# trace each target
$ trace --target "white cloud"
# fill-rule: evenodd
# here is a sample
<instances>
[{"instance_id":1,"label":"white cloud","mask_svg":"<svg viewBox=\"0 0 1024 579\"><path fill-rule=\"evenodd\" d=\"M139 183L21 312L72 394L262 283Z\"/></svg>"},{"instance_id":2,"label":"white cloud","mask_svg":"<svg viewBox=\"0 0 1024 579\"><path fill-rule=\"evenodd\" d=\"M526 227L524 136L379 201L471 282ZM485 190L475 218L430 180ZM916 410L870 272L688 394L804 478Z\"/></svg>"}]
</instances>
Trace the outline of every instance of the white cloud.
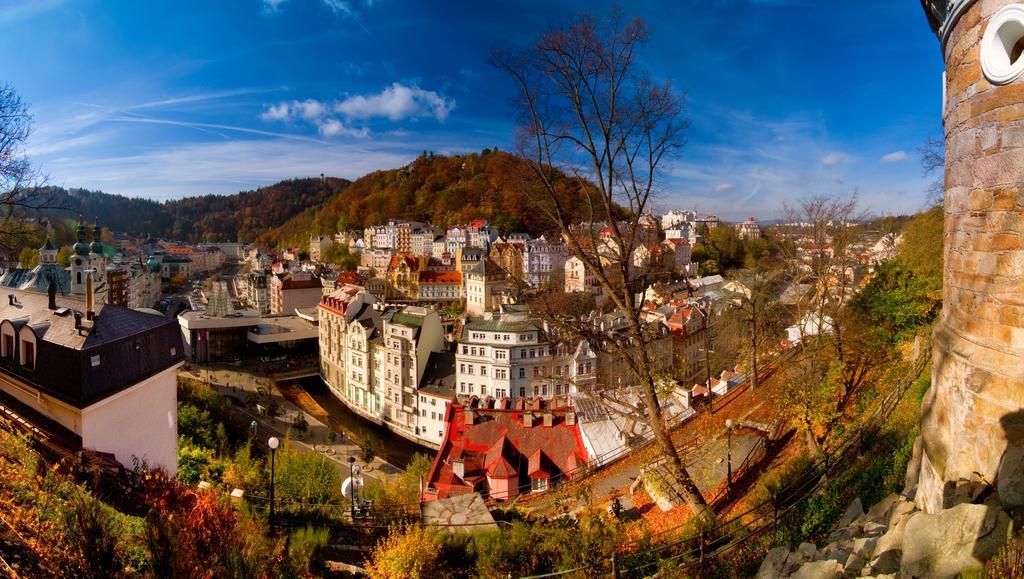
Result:
<instances>
[{"instance_id":1,"label":"white cloud","mask_svg":"<svg viewBox=\"0 0 1024 579\"><path fill-rule=\"evenodd\" d=\"M908 154L902 150L898 150L885 155L880 159L882 163L893 163L902 161L908 159Z\"/></svg>"},{"instance_id":2,"label":"white cloud","mask_svg":"<svg viewBox=\"0 0 1024 579\"><path fill-rule=\"evenodd\" d=\"M264 12L276 12L279 8L286 0L262 0L263 8Z\"/></svg>"},{"instance_id":3,"label":"white cloud","mask_svg":"<svg viewBox=\"0 0 1024 579\"><path fill-rule=\"evenodd\" d=\"M443 123L455 105L455 101L436 92L423 89L415 85L407 86L396 82L378 94L350 96L335 104L335 110L350 119L367 119L376 117L387 118L394 121L410 118L416 118L432 116Z\"/></svg>"},{"instance_id":4,"label":"white cloud","mask_svg":"<svg viewBox=\"0 0 1024 579\"><path fill-rule=\"evenodd\" d=\"M823 166L828 167L833 167L837 165L843 161L845 157L841 153L837 152L833 152L823 158L821 162Z\"/></svg>"},{"instance_id":5,"label":"white cloud","mask_svg":"<svg viewBox=\"0 0 1024 579\"><path fill-rule=\"evenodd\" d=\"M349 136L363 139L371 135L367 127L355 128L351 122L355 120L363 121L375 118L385 118L393 121L431 117L444 122L455 105L455 101L434 91L428 91L415 85L407 86L396 82L379 93L348 96L341 100L330 102L313 99L284 101L266 107L259 117L265 121L288 121L303 120L316 126L322 136ZM336 112L341 118L333 117Z\"/></svg>"},{"instance_id":6,"label":"white cloud","mask_svg":"<svg viewBox=\"0 0 1024 579\"><path fill-rule=\"evenodd\" d=\"M267 108L260 116L261 119L269 121L277 121L289 119L291 115L291 108L288 103L282 102L277 105L273 105Z\"/></svg>"},{"instance_id":7,"label":"white cloud","mask_svg":"<svg viewBox=\"0 0 1024 579\"><path fill-rule=\"evenodd\" d=\"M735 185L730 183L720 183L713 188L716 193L721 193L729 191L735 188Z\"/></svg>"},{"instance_id":8,"label":"white cloud","mask_svg":"<svg viewBox=\"0 0 1024 579\"><path fill-rule=\"evenodd\" d=\"M328 137L343 136L349 136L357 138L367 138L370 134L369 129L363 127L358 129L350 127L337 119L332 118L317 123L318 129L321 135Z\"/></svg>"},{"instance_id":9,"label":"white cloud","mask_svg":"<svg viewBox=\"0 0 1024 579\"><path fill-rule=\"evenodd\" d=\"M304 120L310 121L314 121L324 116L327 112L327 107L323 104L313 99L309 99L299 102L294 102L293 106Z\"/></svg>"}]
</instances>

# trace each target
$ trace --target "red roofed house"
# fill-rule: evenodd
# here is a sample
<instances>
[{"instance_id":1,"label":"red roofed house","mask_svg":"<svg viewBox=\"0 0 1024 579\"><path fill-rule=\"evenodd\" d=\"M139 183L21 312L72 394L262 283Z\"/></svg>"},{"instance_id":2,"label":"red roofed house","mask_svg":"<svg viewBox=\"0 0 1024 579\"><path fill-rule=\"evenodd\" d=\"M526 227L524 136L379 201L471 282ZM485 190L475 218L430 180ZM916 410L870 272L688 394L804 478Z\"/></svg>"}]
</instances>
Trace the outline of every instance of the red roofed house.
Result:
<instances>
[{"instance_id":1,"label":"red roofed house","mask_svg":"<svg viewBox=\"0 0 1024 579\"><path fill-rule=\"evenodd\" d=\"M561 480L573 478L589 460L573 408L566 406L551 408L551 401L536 398L531 404L513 408L508 397L497 401L489 396L484 402L472 397L469 404L452 403L447 410L445 436L431 469L421 498L426 501L477 492L496 500L508 501L524 493L545 491Z\"/></svg>"},{"instance_id":2,"label":"red roofed house","mask_svg":"<svg viewBox=\"0 0 1024 579\"><path fill-rule=\"evenodd\" d=\"M461 300L464 296L463 291L463 274L458 271L439 271L427 270L419 273L417 297L418 301L439 301L444 302Z\"/></svg>"}]
</instances>

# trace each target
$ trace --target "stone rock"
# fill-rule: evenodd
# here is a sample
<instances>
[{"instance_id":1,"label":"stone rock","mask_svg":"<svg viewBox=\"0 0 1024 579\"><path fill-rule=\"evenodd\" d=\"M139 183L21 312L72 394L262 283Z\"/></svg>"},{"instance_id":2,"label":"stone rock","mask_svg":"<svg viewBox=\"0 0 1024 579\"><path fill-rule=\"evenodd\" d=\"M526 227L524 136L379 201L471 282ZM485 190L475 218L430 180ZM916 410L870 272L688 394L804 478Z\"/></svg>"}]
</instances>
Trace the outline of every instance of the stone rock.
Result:
<instances>
[{"instance_id":1,"label":"stone rock","mask_svg":"<svg viewBox=\"0 0 1024 579\"><path fill-rule=\"evenodd\" d=\"M1001 503L1008 507L1017 507L1024 506L1024 444L1017 444L1009 447L1001 459L998 474L997 489Z\"/></svg>"},{"instance_id":2,"label":"stone rock","mask_svg":"<svg viewBox=\"0 0 1024 579\"><path fill-rule=\"evenodd\" d=\"M787 559L789 555L788 549L784 547L779 547L769 550L756 575L756 579L775 579L785 577L785 570Z\"/></svg>"},{"instance_id":3,"label":"stone rock","mask_svg":"<svg viewBox=\"0 0 1024 579\"><path fill-rule=\"evenodd\" d=\"M863 505L861 499L857 496L848 507L843 516L838 524L839 527L847 527L856 519L864 514Z\"/></svg>"},{"instance_id":4,"label":"stone rock","mask_svg":"<svg viewBox=\"0 0 1024 579\"><path fill-rule=\"evenodd\" d=\"M880 537L886 533L889 528L884 524L872 521L868 521L863 526L863 535L867 537Z\"/></svg>"},{"instance_id":5,"label":"stone rock","mask_svg":"<svg viewBox=\"0 0 1024 579\"><path fill-rule=\"evenodd\" d=\"M913 500L917 490L918 482L920 475L922 452L922 438L918 434L914 442L911 458L908 464L907 471L905 477L905 484L902 494L908 498L908 500Z\"/></svg>"},{"instance_id":6,"label":"stone rock","mask_svg":"<svg viewBox=\"0 0 1024 579\"><path fill-rule=\"evenodd\" d=\"M898 549L890 549L878 552L870 561L870 566L873 573L884 574L894 574L900 570L902 551Z\"/></svg>"},{"instance_id":7,"label":"stone rock","mask_svg":"<svg viewBox=\"0 0 1024 579\"><path fill-rule=\"evenodd\" d=\"M904 501L903 497L894 493L883 499L869 509L866 516L868 520L884 524L888 524L888 514L893 507L900 502Z\"/></svg>"},{"instance_id":8,"label":"stone rock","mask_svg":"<svg viewBox=\"0 0 1024 579\"><path fill-rule=\"evenodd\" d=\"M797 551L802 555L808 559L814 559L818 552L816 547L814 544L807 542L802 542L798 547Z\"/></svg>"},{"instance_id":9,"label":"stone rock","mask_svg":"<svg viewBox=\"0 0 1024 579\"><path fill-rule=\"evenodd\" d=\"M824 560L831 560L835 561L845 568L848 562L851 558L851 554L847 549L841 548L835 548L825 553Z\"/></svg>"},{"instance_id":10,"label":"stone rock","mask_svg":"<svg viewBox=\"0 0 1024 579\"><path fill-rule=\"evenodd\" d=\"M805 563L790 576L793 579L836 579L843 576L843 567L835 561L829 560L822 560Z\"/></svg>"},{"instance_id":11,"label":"stone rock","mask_svg":"<svg viewBox=\"0 0 1024 579\"><path fill-rule=\"evenodd\" d=\"M841 527L834 531L828 536L829 543L839 543L848 541L854 538L855 534L855 531L849 527Z\"/></svg>"},{"instance_id":12,"label":"stone rock","mask_svg":"<svg viewBox=\"0 0 1024 579\"><path fill-rule=\"evenodd\" d=\"M936 514L916 513L907 520L903 541L903 554L900 571L902 576L913 577L954 577L969 569L980 567L1001 547L1007 543L1012 534L1012 522L1005 512L990 506L982 505L962 504Z\"/></svg>"}]
</instances>

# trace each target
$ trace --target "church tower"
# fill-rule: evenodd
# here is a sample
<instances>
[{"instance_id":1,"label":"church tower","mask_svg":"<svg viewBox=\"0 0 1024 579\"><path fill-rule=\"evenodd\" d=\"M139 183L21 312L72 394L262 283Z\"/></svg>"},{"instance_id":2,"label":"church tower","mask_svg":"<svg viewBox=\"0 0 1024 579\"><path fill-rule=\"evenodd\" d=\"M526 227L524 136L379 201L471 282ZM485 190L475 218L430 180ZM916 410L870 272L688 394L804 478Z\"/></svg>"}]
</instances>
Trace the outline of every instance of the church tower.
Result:
<instances>
[{"instance_id":1,"label":"church tower","mask_svg":"<svg viewBox=\"0 0 1024 579\"><path fill-rule=\"evenodd\" d=\"M45 244L39 248L38 253L39 258L37 262L41 265L52 265L57 263L57 256L58 250L54 244L53 244L48 236Z\"/></svg>"},{"instance_id":2,"label":"church tower","mask_svg":"<svg viewBox=\"0 0 1024 579\"><path fill-rule=\"evenodd\" d=\"M958 487L992 486L1005 507L1024 506L1024 56L1024 4L1016 0L921 0L939 38L945 63L943 115L946 149L944 214L944 273L943 310L934 335L932 385L922 407L922 457L916 501L930 513L954 506Z\"/></svg>"},{"instance_id":3,"label":"church tower","mask_svg":"<svg viewBox=\"0 0 1024 579\"><path fill-rule=\"evenodd\" d=\"M89 253L90 248L86 238L86 232L84 224L80 221L76 229L77 237L77 241L73 246L73 252L70 258L71 282L71 294L77 294L84 295L86 291L86 277L91 266L90 262Z\"/></svg>"},{"instance_id":4,"label":"church tower","mask_svg":"<svg viewBox=\"0 0 1024 579\"><path fill-rule=\"evenodd\" d=\"M90 245L90 262L91 266L95 271L95 277L96 281L100 281L105 271L105 262L104 247L102 241L102 228L98 225L98 219L94 221L92 229L92 235L93 239Z\"/></svg>"}]
</instances>

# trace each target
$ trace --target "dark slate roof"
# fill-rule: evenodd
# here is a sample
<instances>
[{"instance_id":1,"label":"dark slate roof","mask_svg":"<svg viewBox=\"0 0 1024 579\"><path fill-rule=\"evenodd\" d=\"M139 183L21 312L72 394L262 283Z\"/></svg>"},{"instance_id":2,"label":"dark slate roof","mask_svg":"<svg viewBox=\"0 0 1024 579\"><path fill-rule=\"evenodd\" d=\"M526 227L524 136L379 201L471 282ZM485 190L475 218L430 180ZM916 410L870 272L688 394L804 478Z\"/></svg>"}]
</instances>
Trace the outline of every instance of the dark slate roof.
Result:
<instances>
[{"instance_id":1,"label":"dark slate roof","mask_svg":"<svg viewBox=\"0 0 1024 579\"><path fill-rule=\"evenodd\" d=\"M57 310L49 310L47 293L2 289L0 299L0 320L9 321L17 327L28 323L38 338L36 367L31 369L16 365L10 360L0 360L0 373L16 376L23 381L78 407L84 407L127 388L184 360L180 329L175 319L111 305L96 304L94 321L85 320L86 303L80 299L63 296L56 296ZM75 311L83 314L82 329L75 329Z\"/></svg>"},{"instance_id":2,"label":"dark slate roof","mask_svg":"<svg viewBox=\"0 0 1024 579\"><path fill-rule=\"evenodd\" d=\"M453 352L443 351L441 352L432 352L429 356L421 383L422 385L420 389L432 394L449 395L454 393L456 380L455 367L456 356Z\"/></svg>"}]
</instances>

